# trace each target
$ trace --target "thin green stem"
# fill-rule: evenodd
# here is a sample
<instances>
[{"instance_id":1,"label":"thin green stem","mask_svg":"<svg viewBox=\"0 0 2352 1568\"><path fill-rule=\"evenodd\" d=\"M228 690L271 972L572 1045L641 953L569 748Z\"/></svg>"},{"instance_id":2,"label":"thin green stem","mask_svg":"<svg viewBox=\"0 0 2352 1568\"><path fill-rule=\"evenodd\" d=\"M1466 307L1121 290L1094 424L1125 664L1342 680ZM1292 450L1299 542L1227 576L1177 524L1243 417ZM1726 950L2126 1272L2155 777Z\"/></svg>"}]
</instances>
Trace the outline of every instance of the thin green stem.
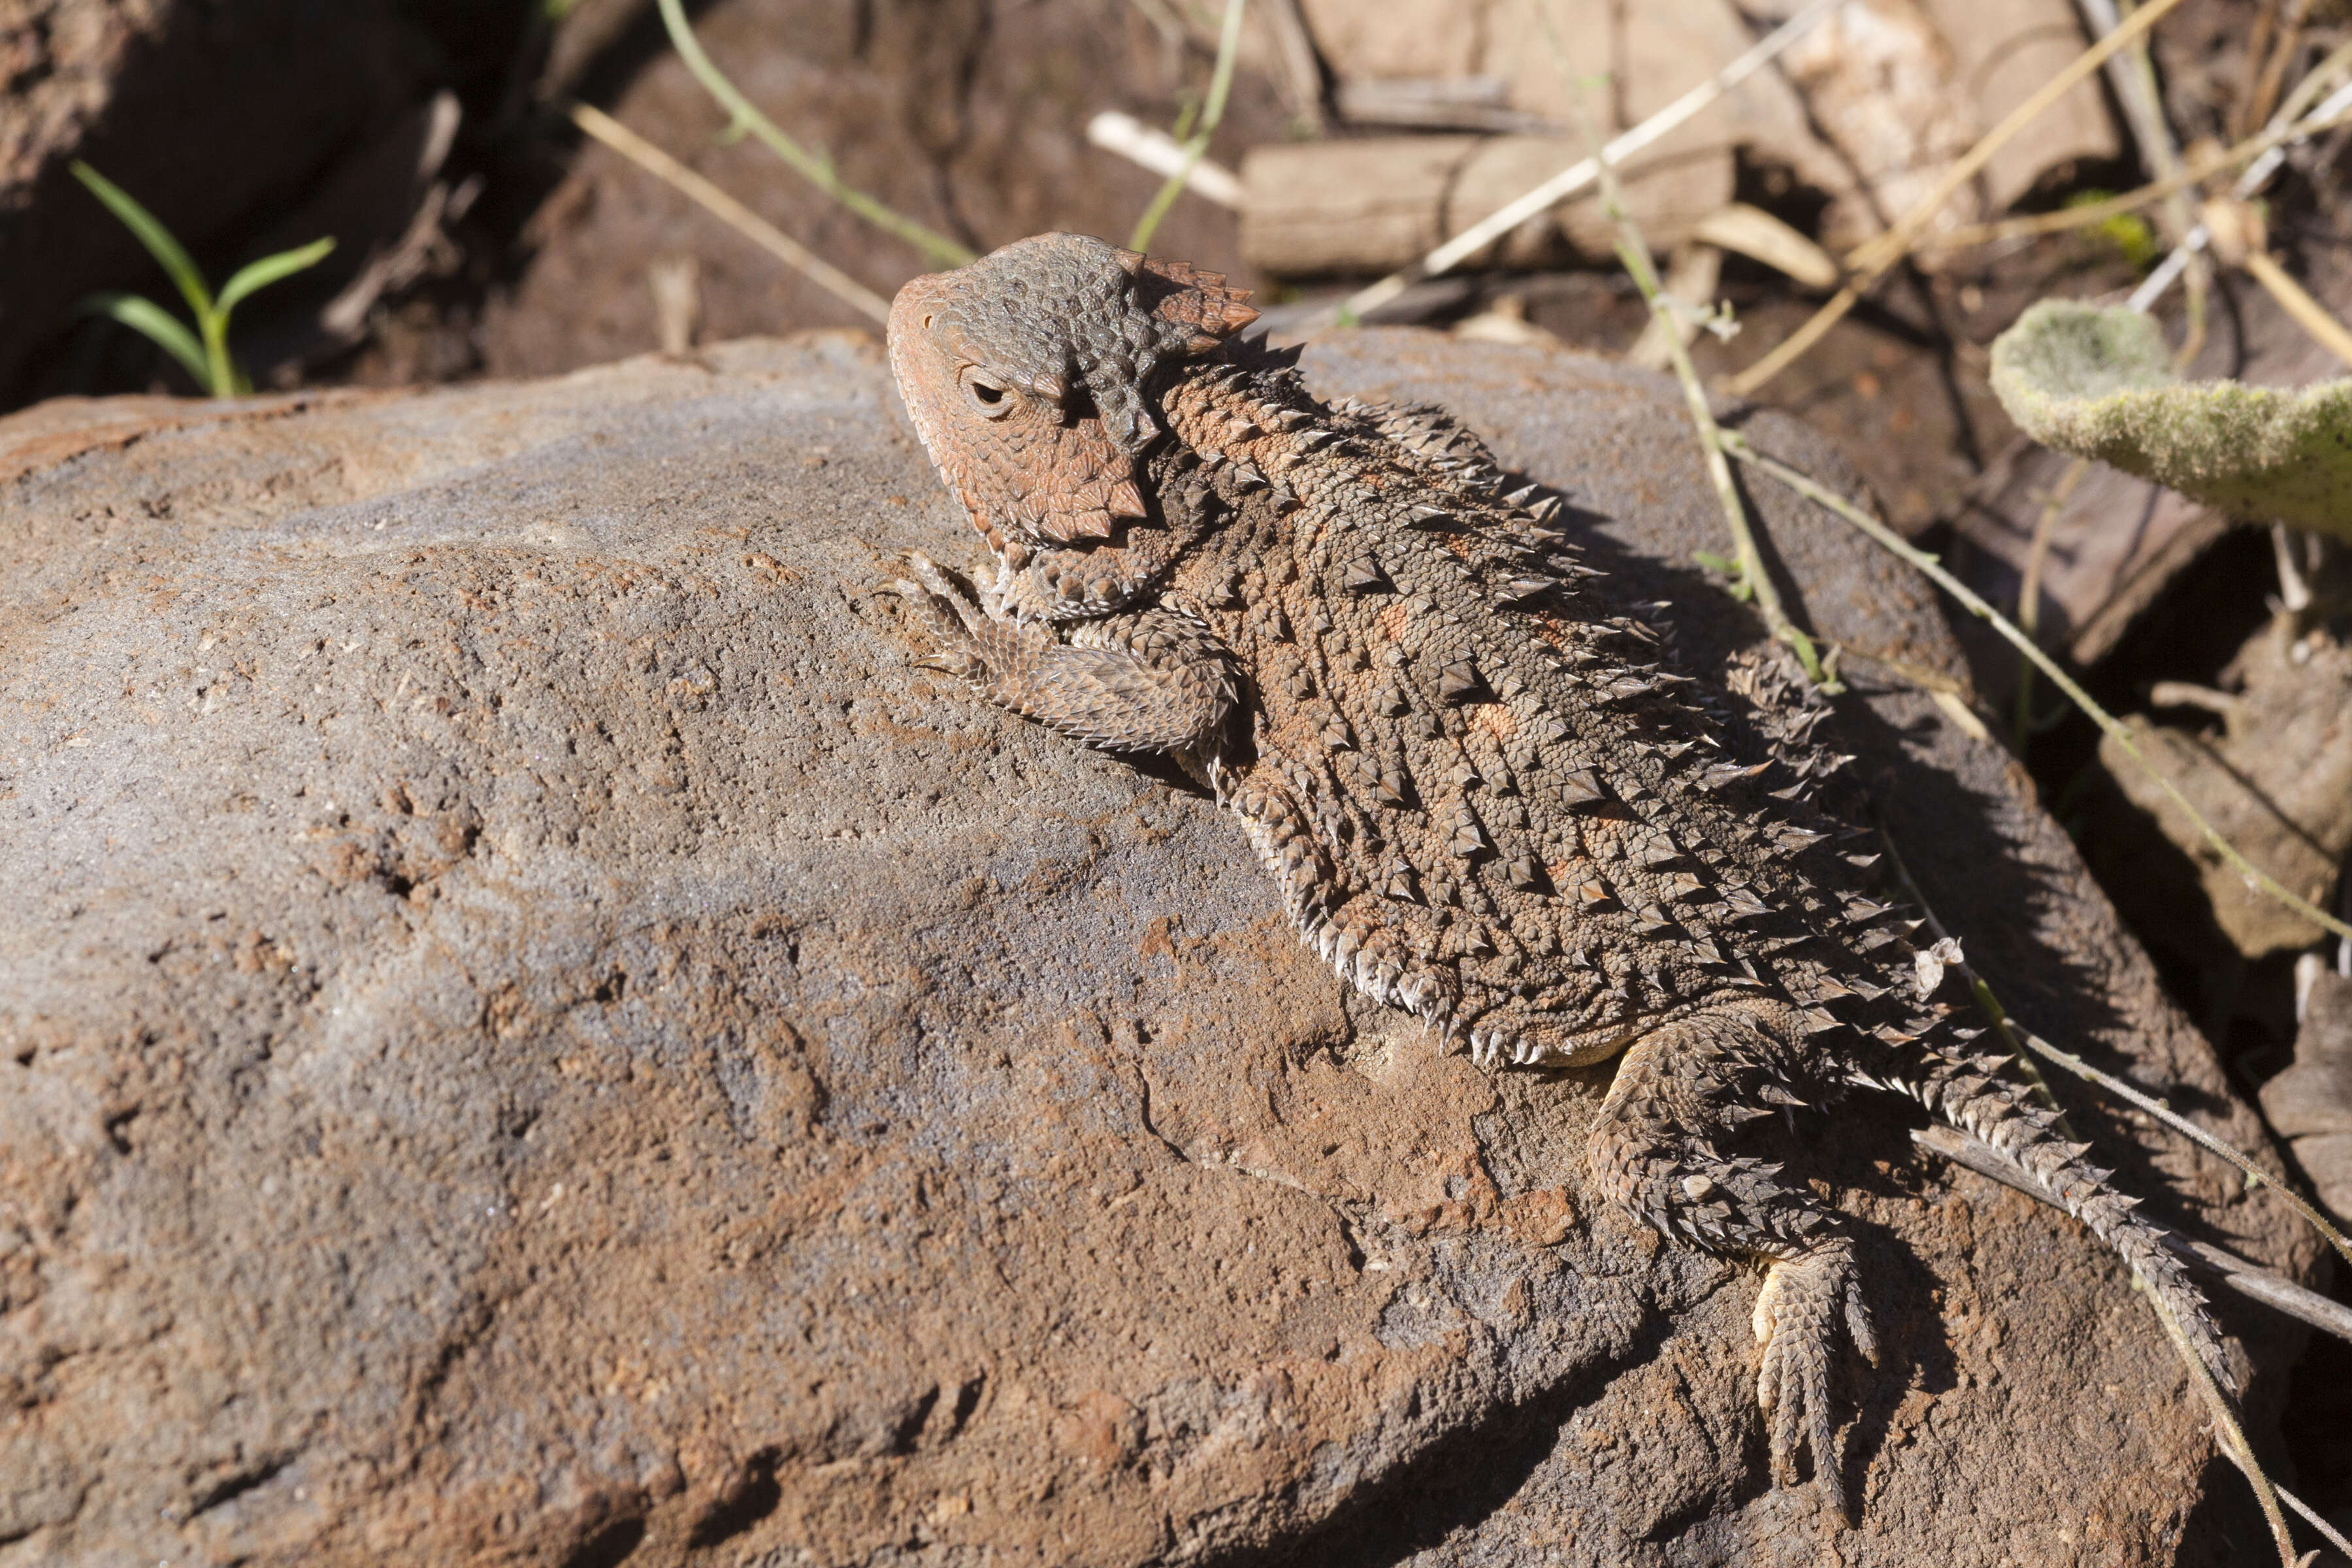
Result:
<instances>
[{"instance_id":1,"label":"thin green stem","mask_svg":"<svg viewBox=\"0 0 2352 1568\"><path fill-rule=\"evenodd\" d=\"M2291 891L2245 858L2142 752L2128 730L2016 626L1942 567L1937 558L1903 540L1875 518L1809 477L1759 452L1736 432L1721 437L1726 450L1828 509L1928 576L1976 616L1986 621L2082 710L2153 781L2198 829L2206 843L2249 882L2275 901L2331 933L2352 941L2352 926Z\"/></svg>"},{"instance_id":2,"label":"thin green stem","mask_svg":"<svg viewBox=\"0 0 2352 1568\"><path fill-rule=\"evenodd\" d=\"M934 260L952 268L976 260L975 252L841 181L827 161L809 152L761 112L709 58L689 27L680 0L658 0L659 13L672 42L685 64L701 85L730 115L730 132L748 132L817 187L862 218L903 240Z\"/></svg>"},{"instance_id":3,"label":"thin green stem","mask_svg":"<svg viewBox=\"0 0 2352 1568\"><path fill-rule=\"evenodd\" d=\"M1139 252L1147 250L1153 234L1184 188L1193 170L1206 152L1224 111L1234 73L1246 0L1227 0L1208 95L1200 110L1195 130L1189 107L1180 119L1175 133L1183 144L1183 158L1178 168L1167 177L1135 226L1127 247Z\"/></svg>"},{"instance_id":4,"label":"thin green stem","mask_svg":"<svg viewBox=\"0 0 2352 1568\"><path fill-rule=\"evenodd\" d=\"M2057 1131L2071 1139L2063 1110L2028 1052L2046 1054L2136 1104L2148 1108L2199 1142L2261 1179L2268 1180L2245 1156L2122 1082L2059 1050L2011 1020L1983 977L1963 959L1957 964L1975 998L2011 1051L2017 1069L2031 1081L2040 1100L2057 1116ZM2133 1273L2213 1417L2221 1451L2245 1473L2270 1525L2285 1568L2295 1568L2291 1542L2273 1483L2252 1453L2231 1404L2170 1307L2134 1266ZM1949 935L1913 879L1892 842L1881 835L1885 852L1905 889L1939 939ZM2018 1185L2047 1202L2052 1199L2005 1153L1964 1134L1997 1163L2016 1170ZM2334 1240L2332 1229L2293 1194L2281 1188L2283 1194Z\"/></svg>"},{"instance_id":5,"label":"thin green stem","mask_svg":"<svg viewBox=\"0 0 2352 1568\"><path fill-rule=\"evenodd\" d=\"M2021 579L2016 618L2021 632L2038 641L2040 599L2049 548L2056 523L2073 492L2089 470L2089 460L2078 458L2070 464L2049 493L2037 519ZM2021 667L2014 707L2012 750L2022 757L2032 732L2032 666Z\"/></svg>"},{"instance_id":6,"label":"thin green stem","mask_svg":"<svg viewBox=\"0 0 2352 1568\"><path fill-rule=\"evenodd\" d=\"M2000 1038L2043 1107L2058 1117L2058 1129L2067 1137L2074 1137L2061 1104L2045 1078L2026 1053L2017 1027L1987 983L1963 958L1956 966L1969 985L1973 999ZM1880 833L1880 844L1899 883L1939 942L1954 935L1942 922L1916 882L1890 835Z\"/></svg>"},{"instance_id":7,"label":"thin green stem","mask_svg":"<svg viewBox=\"0 0 2352 1568\"><path fill-rule=\"evenodd\" d=\"M2172 1110L2170 1106L2027 1030L2020 1029L2016 1035L2030 1050L2123 1099L2242 1171L2250 1184L2271 1186L2327 1240L2347 1263L2352 1263L2352 1243L2312 1205L2243 1153Z\"/></svg>"},{"instance_id":8,"label":"thin green stem","mask_svg":"<svg viewBox=\"0 0 2352 1568\"><path fill-rule=\"evenodd\" d=\"M230 360L226 341L227 314L215 309L208 308L198 312L198 327L205 350L208 384L213 395L223 397L236 395L239 378Z\"/></svg>"},{"instance_id":9,"label":"thin green stem","mask_svg":"<svg viewBox=\"0 0 2352 1568\"><path fill-rule=\"evenodd\" d=\"M2208 1408L2217 1430L2217 1446L2246 1477L2264 1514L2284 1568L2298 1568L2292 1538L2273 1484L2252 1452L2227 1395L2221 1390L2172 1309L2158 1291L2146 1289L2142 1279L2143 1291L2179 1352Z\"/></svg>"},{"instance_id":10,"label":"thin green stem","mask_svg":"<svg viewBox=\"0 0 2352 1568\"><path fill-rule=\"evenodd\" d=\"M1529 0L1575 105L1576 119L1597 167L1604 212L1618 227L1618 257L1649 308L1666 345L1672 367L1683 391L1704 460L1735 547L1737 571L1730 576L1734 596L1752 600L1772 637L1793 649L1810 681L1826 691L1841 689L1825 668L1814 643L1788 616L1776 586L1765 567L1738 488L1725 455L1724 437L1682 335L1673 306L1655 270L1645 238L1626 201L1622 183L1584 106L1580 83L1570 74L1565 48L1544 0Z\"/></svg>"}]
</instances>

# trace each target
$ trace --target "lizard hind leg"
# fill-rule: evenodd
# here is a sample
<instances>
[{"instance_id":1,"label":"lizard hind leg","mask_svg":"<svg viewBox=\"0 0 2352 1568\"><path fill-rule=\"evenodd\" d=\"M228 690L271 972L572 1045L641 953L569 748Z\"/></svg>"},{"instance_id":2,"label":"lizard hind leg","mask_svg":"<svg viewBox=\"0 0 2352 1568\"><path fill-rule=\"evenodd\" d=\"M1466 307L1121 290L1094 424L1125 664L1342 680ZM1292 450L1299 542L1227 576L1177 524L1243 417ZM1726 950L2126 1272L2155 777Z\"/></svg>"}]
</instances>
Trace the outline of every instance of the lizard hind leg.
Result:
<instances>
[{"instance_id":1,"label":"lizard hind leg","mask_svg":"<svg viewBox=\"0 0 2352 1568\"><path fill-rule=\"evenodd\" d=\"M1828 1206L1770 1164L1732 1152L1726 1146L1741 1123L1769 1115L1775 1104L1801 1104L1792 1089L1811 1088L1812 1076L1802 1069L1801 1032L1784 1008L1764 1005L1706 1011L1656 1028L1625 1050L1588 1147L1588 1164L1598 1182L1615 1200L1662 1234L1718 1254L1762 1259L1767 1270L1752 1320L1760 1352L1758 1400L1769 1423L1769 1447L1776 1474L1790 1480L1800 1450L1811 1450L1814 1476L1834 1510L1847 1512L1830 1393L1843 1341L1873 1361L1877 1349L1863 1303L1852 1241L1838 1231Z\"/></svg>"}]
</instances>

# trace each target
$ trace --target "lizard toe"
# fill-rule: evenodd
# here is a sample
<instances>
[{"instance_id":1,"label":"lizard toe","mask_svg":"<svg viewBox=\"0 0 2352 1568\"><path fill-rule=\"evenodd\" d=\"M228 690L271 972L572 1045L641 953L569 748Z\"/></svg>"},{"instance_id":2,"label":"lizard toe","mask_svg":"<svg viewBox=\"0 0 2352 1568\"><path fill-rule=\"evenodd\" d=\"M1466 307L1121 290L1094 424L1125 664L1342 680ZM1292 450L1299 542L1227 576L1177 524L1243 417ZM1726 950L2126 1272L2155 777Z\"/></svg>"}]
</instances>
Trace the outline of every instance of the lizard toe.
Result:
<instances>
[{"instance_id":1,"label":"lizard toe","mask_svg":"<svg viewBox=\"0 0 2352 1568\"><path fill-rule=\"evenodd\" d=\"M1815 1479L1833 1510L1843 1516L1846 1501L1835 1443L1831 1384L1840 1323L1856 1350L1874 1360L1876 1345L1864 1315L1849 1244L1836 1239L1793 1258L1774 1259L1756 1304L1752 1324L1761 1350L1757 1387L1759 1406L1771 1421L1771 1464L1783 1481L1794 1479L1799 1451L1810 1450Z\"/></svg>"}]
</instances>

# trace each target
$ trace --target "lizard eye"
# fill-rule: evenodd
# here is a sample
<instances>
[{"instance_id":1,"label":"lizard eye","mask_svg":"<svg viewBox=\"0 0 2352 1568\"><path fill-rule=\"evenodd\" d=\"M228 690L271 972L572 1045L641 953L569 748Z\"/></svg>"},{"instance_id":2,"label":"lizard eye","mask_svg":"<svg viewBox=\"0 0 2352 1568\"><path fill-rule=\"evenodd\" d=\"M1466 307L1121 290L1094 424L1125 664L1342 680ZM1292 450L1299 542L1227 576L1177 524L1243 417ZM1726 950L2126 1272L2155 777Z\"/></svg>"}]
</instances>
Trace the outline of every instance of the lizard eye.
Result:
<instances>
[{"instance_id":1,"label":"lizard eye","mask_svg":"<svg viewBox=\"0 0 2352 1568\"><path fill-rule=\"evenodd\" d=\"M968 405L982 417L993 420L1002 418L1011 412L1016 402L1016 395L1012 388L977 370L967 368L961 378L962 389Z\"/></svg>"}]
</instances>

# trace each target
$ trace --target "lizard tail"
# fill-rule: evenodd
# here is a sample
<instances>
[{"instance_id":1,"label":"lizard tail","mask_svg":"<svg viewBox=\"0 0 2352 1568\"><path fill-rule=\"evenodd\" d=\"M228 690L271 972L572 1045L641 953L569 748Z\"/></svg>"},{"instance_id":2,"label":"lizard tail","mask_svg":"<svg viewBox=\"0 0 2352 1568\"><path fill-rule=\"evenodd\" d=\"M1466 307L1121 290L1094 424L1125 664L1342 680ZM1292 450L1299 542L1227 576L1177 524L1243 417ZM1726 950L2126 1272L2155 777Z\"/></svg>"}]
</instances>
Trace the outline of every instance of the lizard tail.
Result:
<instances>
[{"instance_id":1,"label":"lizard tail","mask_svg":"<svg viewBox=\"0 0 2352 1568\"><path fill-rule=\"evenodd\" d=\"M2005 1058L1956 1055L1918 1040L1899 1052L1855 1069L1853 1081L1915 1099L1932 1113L2000 1151L2126 1261L2170 1311L2219 1384L2234 1396L2238 1392L2233 1366L2202 1291L2193 1283L2180 1257L2167 1243L2167 1232L2137 1212L2139 1200L2107 1184L2113 1172L2088 1163L2089 1144L2064 1141L2057 1130L2058 1115L2033 1100L2031 1090L2004 1075Z\"/></svg>"}]
</instances>

